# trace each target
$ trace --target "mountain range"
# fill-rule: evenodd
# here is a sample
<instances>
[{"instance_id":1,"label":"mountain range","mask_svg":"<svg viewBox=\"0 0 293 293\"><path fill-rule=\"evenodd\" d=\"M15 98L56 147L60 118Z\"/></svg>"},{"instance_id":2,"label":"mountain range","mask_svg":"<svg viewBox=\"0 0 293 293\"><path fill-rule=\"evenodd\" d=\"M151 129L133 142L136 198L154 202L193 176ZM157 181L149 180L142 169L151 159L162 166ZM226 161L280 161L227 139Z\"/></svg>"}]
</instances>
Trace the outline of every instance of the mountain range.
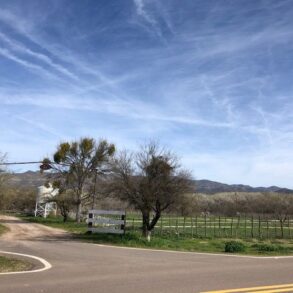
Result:
<instances>
[{"instance_id":1,"label":"mountain range","mask_svg":"<svg viewBox=\"0 0 293 293\"><path fill-rule=\"evenodd\" d=\"M263 187L252 187L248 185L236 184L231 185L223 183L202 179L204 180L194 180L195 191L199 193L211 194L223 192L268 192L289 193L293 193L293 190L286 188L282 188L277 186ZM24 187L22 188L31 187L36 188L44 183L46 179L44 175L43 176L40 172L29 171L22 173L14 173L9 176L9 182L8 182L10 186L15 186L19 188Z\"/></svg>"}]
</instances>

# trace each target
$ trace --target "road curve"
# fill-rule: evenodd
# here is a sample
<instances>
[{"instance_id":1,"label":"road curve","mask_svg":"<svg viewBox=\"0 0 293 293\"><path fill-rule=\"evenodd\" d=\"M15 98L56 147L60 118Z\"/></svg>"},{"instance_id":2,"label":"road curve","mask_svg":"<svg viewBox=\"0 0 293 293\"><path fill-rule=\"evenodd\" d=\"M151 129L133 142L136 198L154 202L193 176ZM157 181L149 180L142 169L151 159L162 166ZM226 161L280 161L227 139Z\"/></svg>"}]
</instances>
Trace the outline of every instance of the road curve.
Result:
<instances>
[{"instance_id":1,"label":"road curve","mask_svg":"<svg viewBox=\"0 0 293 293\"><path fill-rule=\"evenodd\" d=\"M84 243L73 241L66 232L36 224L28 223L13 217L1 217L0 221L10 228L10 232L0 238L0 250L34 255L46 259L53 267L49 270L32 274L0 275L0 293L7 293L19 292L23 293L46 292L63 293L72 292L119 293L123 292L132 293L165 293L179 293L200 292L233 288L251 287L277 285L293 283L293 258L268 259L264 258L241 258L218 255L167 252L161 251L130 249Z\"/></svg>"}]
</instances>

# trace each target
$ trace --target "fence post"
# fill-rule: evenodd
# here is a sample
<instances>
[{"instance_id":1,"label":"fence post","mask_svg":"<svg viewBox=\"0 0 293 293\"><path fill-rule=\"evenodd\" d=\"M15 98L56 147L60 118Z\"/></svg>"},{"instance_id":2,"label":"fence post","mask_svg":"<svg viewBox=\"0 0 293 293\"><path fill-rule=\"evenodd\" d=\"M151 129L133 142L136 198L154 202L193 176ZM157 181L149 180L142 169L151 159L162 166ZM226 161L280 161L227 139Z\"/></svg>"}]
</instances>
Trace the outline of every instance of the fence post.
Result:
<instances>
[{"instance_id":1,"label":"fence post","mask_svg":"<svg viewBox=\"0 0 293 293\"><path fill-rule=\"evenodd\" d=\"M186 222L186 218L184 216L183 229L183 237L185 234L185 228Z\"/></svg>"},{"instance_id":2,"label":"fence post","mask_svg":"<svg viewBox=\"0 0 293 293\"><path fill-rule=\"evenodd\" d=\"M240 215L238 215L237 223L235 235L236 237L237 238L239 234L238 231L239 233L240 221Z\"/></svg>"},{"instance_id":3,"label":"fence post","mask_svg":"<svg viewBox=\"0 0 293 293\"><path fill-rule=\"evenodd\" d=\"M160 236L162 236L163 224L163 216L161 216L160 223Z\"/></svg>"},{"instance_id":4,"label":"fence post","mask_svg":"<svg viewBox=\"0 0 293 293\"><path fill-rule=\"evenodd\" d=\"M288 228L289 238L291 238L291 234L290 225L290 217L288 217Z\"/></svg>"},{"instance_id":5,"label":"fence post","mask_svg":"<svg viewBox=\"0 0 293 293\"><path fill-rule=\"evenodd\" d=\"M205 223L204 230L204 234L206 238L207 236L207 217L205 213L204 220L204 225Z\"/></svg>"},{"instance_id":6,"label":"fence post","mask_svg":"<svg viewBox=\"0 0 293 293\"><path fill-rule=\"evenodd\" d=\"M193 217L191 217L191 235L192 239L194 235L193 236L194 232L194 231L193 227L194 229L193 224Z\"/></svg>"},{"instance_id":7,"label":"fence post","mask_svg":"<svg viewBox=\"0 0 293 293\"><path fill-rule=\"evenodd\" d=\"M132 230L134 231L135 230L134 225L134 218L132 218Z\"/></svg>"},{"instance_id":8,"label":"fence post","mask_svg":"<svg viewBox=\"0 0 293 293\"><path fill-rule=\"evenodd\" d=\"M268 218L266 222L267 226L266 229L267 227L267 232L266 233L267 239L271 238L269 236L269 221Z\"/></svg>"},{"instance_id":9,"label":"fence post","mask_svg":"<svg viewBox=\"0 0 293 293\"><path fill-rule=\"evenodd\" d=\"M251 220L251 237L254 238L254 218L252 215Z\"/></svg>"},{"instance_id":10,"label":"fence post","mask_svg":"<svg viewBox=\"0 0 293 293\"><path fill-rule=\"evenodd\" d=\"M259 214L259 218L258 221L259 219L258 228L258 234L260 240L262 238L261 227L261 218Z\"/></svg>"},{"instance_id":11,"label":"fence post","mask_svg":"<svg viewBox=\"0 0 293 293\"><path fill-rule=\"evenodd\" d=\"M178 225L178 217L176 217L176 233L178 238L179 238L179 234Z\"/></svg>"},{"instance_id":12,"label":"fence post","mask_svg":"<svg viewBox=\"0 0 293 293\"><path fill-rule=\"evenodd\" d=\"M244 225L244 237L246 240L247 236L247 231L246 233L247 227L247 217L245 213L245 215L244 222L245 220Z\"/></svg>"},{"instance_id":13,"label":"fence post","mask_svg":"<svg viewBox=\"0 0 293 293\"><path fill-rule=\"evenodd\" d=\"M126 212L125 215L121 215L121 220L125 221L123 222L125 223L121 225L120 228L120 229L124 231L123 233L125 236L126 226Z\"/></svg>"},{"instance_id":14,"label":"fence post","mask_svg":"<svg viewBox=\"0 0 293 293\"><path fill-rule=\"evenodd\" d=\"M93 213L89 213L89 214L88 218L92 220L88 221L88 233L90 234L93 232L90 230L93 226L93 220L94 214Z\"/></svg>"},{"instance_id":15,"label":"fence post","mask_svg":"<svg viewBox=\"0 0 293 293\"><path fill-rule=\"evenodd\" d=\"M220 238L221 236L221 218L219 215L219 232L218 233Z\"/></svg>"},{"instance_id":16,"label":"fence post","mask_svg":"<svg viewBox=\"0 0 293 293\"><path fill-rule=\"evenodd\" d=\"M233 237L233 219L234 219L232 216L231 225L231 232L230 235L232 239Z\"/></svg>"},{"instance_id":17,"label":"fence post","mask_svg":"<svg viewBox=\"0 0 293 293\"><path fill-rule=\"evenodd\" d=\"M195 219L196 233L196 237L198 237L198 220L197 215Z\"/></svg>"},{"instance_id":18,"label":"fence post","mask_svg":"<svg viewBox=\"0 0 293 293\"><path fill-rule=\"evenodd\" d=\"M213 227L214 229L213 228L214 232L214 237L216 237L216 219L214 216L213 221Z\"/></svg>"}]
</instances>

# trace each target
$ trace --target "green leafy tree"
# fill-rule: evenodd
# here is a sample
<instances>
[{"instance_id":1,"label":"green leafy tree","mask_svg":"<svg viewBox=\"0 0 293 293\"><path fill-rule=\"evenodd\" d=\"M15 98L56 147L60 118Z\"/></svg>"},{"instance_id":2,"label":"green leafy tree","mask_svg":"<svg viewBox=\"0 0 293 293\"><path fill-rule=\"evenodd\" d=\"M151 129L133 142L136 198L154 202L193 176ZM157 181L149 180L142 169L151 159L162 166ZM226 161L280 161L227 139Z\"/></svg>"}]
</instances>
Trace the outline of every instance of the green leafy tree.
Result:
<instances>
[{"instance_id":1,"label":"green leafy tree","mask_svg":"<svg viewBox=\"0 0 293 293\"><path fill-rule=\"evenodd\" d=\"M78 141L70 142L64 142L59 144L56 151L53 156L53 161L47 158L43 160L43 164L41 166L41 170L51 170L50 174L55 186L57 186L64 192L68 190L72 190L72 199L76 209L76 221L80 223L83 204L89 200L91 183L93 182L93 177L97 174L97 170L103 169L108 167L111 159L115 152L115 145L109 143L105 140L101 140L97 143L93 138L83 138Z\"/></svg>"}]
</instances>

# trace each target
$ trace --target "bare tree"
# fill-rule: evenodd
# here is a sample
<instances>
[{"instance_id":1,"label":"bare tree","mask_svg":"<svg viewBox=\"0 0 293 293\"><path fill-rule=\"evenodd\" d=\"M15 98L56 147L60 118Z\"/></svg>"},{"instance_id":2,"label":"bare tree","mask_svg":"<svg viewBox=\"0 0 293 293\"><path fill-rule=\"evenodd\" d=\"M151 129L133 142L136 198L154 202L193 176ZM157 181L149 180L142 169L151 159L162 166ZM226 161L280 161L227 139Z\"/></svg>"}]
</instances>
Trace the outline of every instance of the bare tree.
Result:
<instances>
[{"instance_id":1,"label":"bare tree","mask_svg":"<svg viewBox=\"0 0 293 293\"><path fill-rule=\"evenodd\" d=\"M115 146L109 143L105 140L101 140L98 144L93 138L83 138L78 141L61 143L57 148L57 150L53 156L53 160L48 159L44 159L40 169L45 170L50 169L54 182L55 186L64 192L67 190L72 190L74 204L76 208L76 221L80 222L81 218L82 206L88 200L91 195L90 191L93 178L97 173L97 169L102 168L108 164L115 151Z\"/></svg>"},{"instance_id":2,"label":"bare tree","mask_svg":"<svg viewBox=\"0 0 293 293\"><path fill-rule=\"evenodd\" d=\"M169 151L159 147L157 143L150 143L142 147L138 152L133 154L126 152L122 152L116 160L116 174L112 183L112 190L120 199L128 201L133 206L140 211L142 215L143 224L142 229L143 235L150 240L151 233L161 216L162 212L179 202L182 196L191 191L191 178L190 173L181 169L176 156Z\"/></svg>"},{"instance_id":3,"label":"bare tree","mask_svg":"<svg viewBox=\"0 0 293 293\"><path fill-rule=\"evenodd\" d=\"M293 196L289 194L268 193L264 193L261 197L262 204L259 205L266 214L273 214L279 222L280 224L281 232L281 236L283 239L284 235L284 225L286 221L287 221L289 216L293 214Z\"/></svg>"},{"instance_id":4,"label":"bare tree","mask_svg":"<svg viewBox=\"0 0 293 293\"><path fill-rule=\"evenodd\" d=\"M4 165L3 166L6 156L7 155L0 152L0 189L3 186L6 180L7 176L7 171Z\"/></svg>"},{"instance_id":5,"label":"bare tree","mask_svg":"<svg viewBox=\"0 0 293 293\"><path fill-rule=\"evenodd\" d=\"M60 192L53 198L52 199L57 205L58 209L59 208L61 216L63 217L63 222L66 222L68 218L68 215L71 210L73 206L72 195L72 191L70 190L66 190L62 192Z\"/></svg>"},{"instance_id":6,"label":"bare tree","mask_svg":"<svg viewBox=\"0 0 293 293\"><path fill-rule=\"evenodd\" d=\"M4 165L1 165L2 164L4 163L6 156L7 155L0 152L0 210L1 209L3 208L4 202L5 190L4 192L5 186L5 184L7 180L7 171Z\"/></svg>"}]
</instances>

